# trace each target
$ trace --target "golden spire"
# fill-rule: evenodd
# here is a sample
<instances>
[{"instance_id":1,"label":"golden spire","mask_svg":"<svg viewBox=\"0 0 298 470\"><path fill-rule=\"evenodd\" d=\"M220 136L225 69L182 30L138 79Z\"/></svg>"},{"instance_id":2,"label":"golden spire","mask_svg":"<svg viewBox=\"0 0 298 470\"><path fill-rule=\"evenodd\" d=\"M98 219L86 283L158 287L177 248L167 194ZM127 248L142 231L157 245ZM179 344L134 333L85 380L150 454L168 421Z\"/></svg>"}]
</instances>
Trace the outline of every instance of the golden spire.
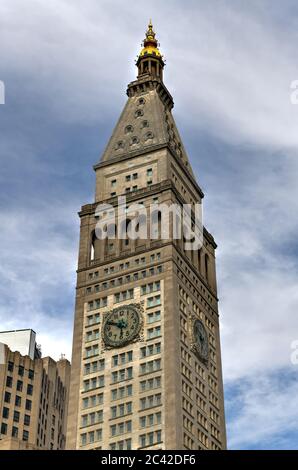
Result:
<instances>
[{"instance_id":1,"label":"golden spire","mask_svg":"<svg viewBox=\"0 0 298 470\"><path fill-rule=\"evenodd\" d=\"M144 56L151 55L156 56L161 58L162 57L160 52L158 48L158 43L155 37L155 33L153 29L153 27L152 20L150 19L146 33L146 36L143 42L143 46L144 46L139 55L139 58Z\"/></svg>"}]
</instances>

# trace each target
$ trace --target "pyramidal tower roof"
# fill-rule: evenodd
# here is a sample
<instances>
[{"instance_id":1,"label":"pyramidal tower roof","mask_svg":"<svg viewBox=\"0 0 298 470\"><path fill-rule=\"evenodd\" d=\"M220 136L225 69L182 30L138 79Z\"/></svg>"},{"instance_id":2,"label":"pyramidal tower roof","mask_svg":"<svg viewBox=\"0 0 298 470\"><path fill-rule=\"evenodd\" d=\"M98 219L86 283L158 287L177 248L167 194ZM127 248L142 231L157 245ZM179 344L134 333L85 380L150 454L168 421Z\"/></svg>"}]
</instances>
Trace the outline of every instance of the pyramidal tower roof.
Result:
<instances>
[{"instance_id":1,"label":"pyramidal tower roof","mask_svg":"<svg viewBox=\"0 0 298 470\"><path fill-rule=\"evenodd\" d=\"M190 164L171 111L174 105L173 99L163 82L163 74L165 63L164 58L159 49L159 44L156 37L151 20L150 20L136 64L138 71L137 79L129 84L127 90L128 99L101 158L99 164L95 165L95 169L105 164L137 155L144 154L163 147L168 147L180 163L192 178L194 177Z\"/></svg>"}]
</instances>

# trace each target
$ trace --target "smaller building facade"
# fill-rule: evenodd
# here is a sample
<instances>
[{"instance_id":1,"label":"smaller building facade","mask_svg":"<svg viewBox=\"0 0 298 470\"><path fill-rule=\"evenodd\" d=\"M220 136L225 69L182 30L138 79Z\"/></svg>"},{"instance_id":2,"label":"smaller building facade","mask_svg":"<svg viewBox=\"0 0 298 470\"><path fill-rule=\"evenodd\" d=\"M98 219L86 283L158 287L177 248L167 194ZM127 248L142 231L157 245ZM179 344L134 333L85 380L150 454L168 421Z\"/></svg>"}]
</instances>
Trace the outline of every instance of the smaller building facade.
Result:
<instances>
[{"instance_id":1,"label":"smaller building facade","mask_svg":"<svg viewBox=\"0 0 298 470\"><path fill-rule=\"evenodd\" d=\"M18 351L12 351L5 343L0 343L0 450L17 450L50 449L59 450L65 448L65 440L67 416L67 409L69 390L70 364L68 360L62 359L56 362L49 357L32 359L29 355L24 356Z\"/></svg>"}]
</instances>

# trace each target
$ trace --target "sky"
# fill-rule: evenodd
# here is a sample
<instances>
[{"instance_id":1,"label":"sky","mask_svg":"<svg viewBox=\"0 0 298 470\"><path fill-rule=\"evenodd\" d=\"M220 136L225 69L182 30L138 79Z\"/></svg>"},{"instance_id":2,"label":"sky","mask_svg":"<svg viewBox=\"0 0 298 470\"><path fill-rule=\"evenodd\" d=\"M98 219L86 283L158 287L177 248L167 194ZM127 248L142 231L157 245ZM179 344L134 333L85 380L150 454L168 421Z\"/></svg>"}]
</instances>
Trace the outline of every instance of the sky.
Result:
<instances>
[{"instance_id":1,"label":"sky","mask_svg":"<svg viewBox=\"0 0 298 470\"><path fill-rule=\"evenodd\" d=\"M62 352L71 359L71 349L79 227L78 212L81 206L94 200L95 179L92 165L98 162L126 100L126 85L136 77L135 61L150 16L167 61L164 80L175 101L174 116L199 184L204 192L204 223L217 241L217 268L228 445L229 449L298 449L298 366L292 346L298 338L298 106L291 102L291 83L298 78L297 45L298 35L298 4L295 0L207 1L151 0L148 6L143 2L112 0L2 0L0 4L0 80L5 84L5 103L0 109L0 329L33 328L44 353L58 359Z\"/></svg>"}]
</instances>

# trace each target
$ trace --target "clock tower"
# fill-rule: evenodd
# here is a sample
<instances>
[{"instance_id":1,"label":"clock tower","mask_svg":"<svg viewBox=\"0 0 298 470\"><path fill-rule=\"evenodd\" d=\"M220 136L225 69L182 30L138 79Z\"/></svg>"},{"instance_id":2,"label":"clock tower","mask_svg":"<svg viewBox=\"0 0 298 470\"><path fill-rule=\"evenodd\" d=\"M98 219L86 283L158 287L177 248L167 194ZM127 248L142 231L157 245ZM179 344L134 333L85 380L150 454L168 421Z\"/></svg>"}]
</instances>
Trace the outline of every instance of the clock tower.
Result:
<instances>
[{"instance_id":1,"label":"clock tower","mask_svg":"<svg viewBox=\"0 0 298 470\"><path fill-rule=\"evenodd\" d=\"M94 167L96 178L95 202L82 207L79 214L81 222L78 265L67 442L67 449L106 449L110 450L141 449L215 449L225 449L226 442L215 261L216 242L204 226L201 230L200 244L189 244L184 229L174 230L185 206L189 208L189 228L197 226L195 215L204 195L196 180L172 114L173 100L163 81L164 61L150 20L143 44L136 63L138 71L137 79L129 84L127 90L128 99L100 160Z\"/></svg>"}]
</instances>

